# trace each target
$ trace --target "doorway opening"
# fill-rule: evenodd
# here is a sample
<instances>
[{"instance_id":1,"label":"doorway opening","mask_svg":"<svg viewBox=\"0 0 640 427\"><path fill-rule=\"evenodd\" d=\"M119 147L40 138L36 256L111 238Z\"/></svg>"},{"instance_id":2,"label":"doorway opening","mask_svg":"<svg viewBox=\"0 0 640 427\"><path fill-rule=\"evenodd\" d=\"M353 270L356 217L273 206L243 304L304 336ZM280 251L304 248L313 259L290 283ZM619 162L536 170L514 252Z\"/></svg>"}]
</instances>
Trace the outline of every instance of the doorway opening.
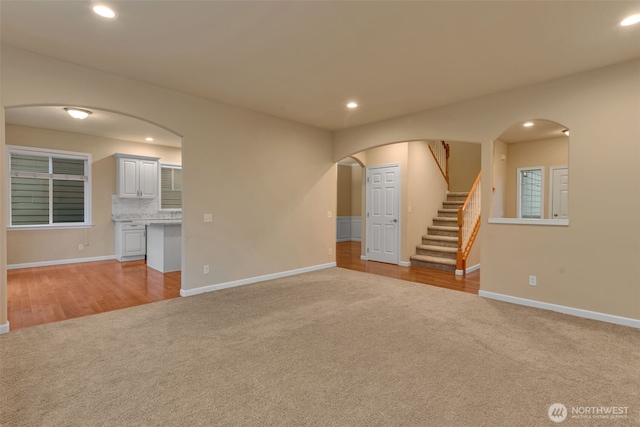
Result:
<instances>
[{"instance_id":1,"label":"doorway opening","mask_svg":"<svg viewBox=\"0 0 640 427\"><path fill-rule=\"evenodd\" d=\"M121 113L83 106L80 110L89 111L84 119L73 118L67 105L47 105L5 108L5 136L9 168L6 176L8 193L7 256L7 293L9 322L12 330L138 305L179 296L181 284L181 271L159 271L150 267L145 259L148 220L164 218L167 213L178 223L182 216L181 208L162 212L159 195L163 192L160 163L154 168L144 167L144 190L132 194L136 197L121 197L116 184L120 179L117 154L138 158L154 158L180 165L182 156L182 137L176 133L150 122ZM128 262L116 260L118 243L124 240L117 238L118 225L128 224L125 241L131 242L135 236L140 260ZM174 199L174 208L181 197L175 191L170 194Z\"/></svg>"}]
</instances>

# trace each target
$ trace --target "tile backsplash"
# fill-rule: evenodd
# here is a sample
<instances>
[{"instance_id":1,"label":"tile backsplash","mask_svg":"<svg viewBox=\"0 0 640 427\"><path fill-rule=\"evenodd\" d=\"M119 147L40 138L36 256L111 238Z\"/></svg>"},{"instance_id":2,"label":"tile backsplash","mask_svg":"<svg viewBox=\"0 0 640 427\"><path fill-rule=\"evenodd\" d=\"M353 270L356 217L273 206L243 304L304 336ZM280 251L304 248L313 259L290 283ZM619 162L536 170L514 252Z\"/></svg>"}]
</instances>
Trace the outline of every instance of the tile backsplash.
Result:
<instances>
[{"instance_id":1,"label":"tile backsplash","mask_svg":"<svg viewBox=\"0 0 640 427\"><path fill-rule=\"evenodd\" d=\"M180 219L182 215L182 211L159 211L159 199L138 199L120 198L116 195L112 195L112 219L115 221L129 220L146 219Z\"/></svg>"}]
</instances>

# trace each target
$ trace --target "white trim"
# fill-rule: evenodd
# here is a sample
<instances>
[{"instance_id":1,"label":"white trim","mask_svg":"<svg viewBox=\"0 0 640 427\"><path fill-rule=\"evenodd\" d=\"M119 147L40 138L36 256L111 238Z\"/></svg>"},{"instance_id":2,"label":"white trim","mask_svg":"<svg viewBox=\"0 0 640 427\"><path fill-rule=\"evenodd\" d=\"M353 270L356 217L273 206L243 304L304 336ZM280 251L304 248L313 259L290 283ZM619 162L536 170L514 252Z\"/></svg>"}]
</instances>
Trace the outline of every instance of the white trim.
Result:
<instances>
[{"instance_id":1,"label":"white trim","mask_svg":"<svg viewBox=\"0 0 640 427\"><path fill-rule=\"evenodd\" d=\"M8 320L5 324L0 325L0 335L9 333L10 329L10 324Z\"/></svg>"},{"instance_id":2,"label":"white trim","mask_svg":"<svg viewBox=\"0 0 640 427\"><path fill-rule=\"evenodd\" d=\"M338 162L337 164L341 166L348 166L353 167L357 166L360 167L360 164L356 161L353 162L355 163Z\"/></svg>"},{"instance_id":3,"label":"white trim","mask_svg":"<svg viewBox=\"0 0 640 427\"><path fill-rule=\"evenodd\" d=\"M398 203L397 205L399 217L397 223L397 247L396 262L391 264L399 265L400 261L402 244L401 237L402 239L402 231L401 227L403 214L402 209L402 169L400 163L393 163L389 164L379 165L365 167L365 208L366 210L364 214L365 226L365 234L366 242L370 242L370 219L367 214L371 209L371 201L369 196L370 186L370 170L383 169L393 167L398 167Z\"/></svg>"},{"instance_id":4,"label":"white trim","mask_svg":"<svg viewBox=\"0 0 640 427\"><path fill-rule=\"evenodd\" d=\"M8 231L20 231L51 230L78 229L87 229L92 228L96 225L92 224L78 224L72 223L68 225L62 223L58 223L54 225L39 225L17 226L7 226L6 229Z\"/></svg>"},{"instance_id":5,"label":"white trim","mask_svg":"<svg viewBox=\"0 0 640 427\"><path fill-rule=\"evenodd\" d=\"M455 275L462 276L463 274L467 274L477 270L480 269L480 265L479 263L470 267L466 268L466 273L465 271L456 269L455 271Z\"/></svg>"},{"instance_id":6,"label":"white trim","mask_svg":"<svg viewBox=\"0 0 640 427\"><path fill-rule=\"evenodd\" d=\"M368 261L368 257L364 255L362 255L361 254L360 259L364 261Z\"/></svg>"},{"instance_id":7,"label":"white trim","mask_svg":"<svg viewBox=\"0 0 640 427\"><path fill-rule=\"evenodd\" d=\"M530 219L508 218L489 218L487 223L494 224L501 224L524 225L534 225L557 226L569 226L569 219Z\"/></svg>"},{"instance_id":8,"label":"white trim","mask_svg":"<svg viewBox=\"0 0 640 427\"><path fill-rule=\"evenodd\" d=\"M401 261L397 264L400 266L405 267L409 267L411 266L411 262L409 261Z\"/></svg>"},{"instance_id":9,"label":"white trim","mask_svg":"<svg viewBox=\"0 0 640 427\"><path fill-rule=\"evenodd\" d=\"M181 289L179 294L183 297L186 297L219 290L256 283L291 276L310 272L329 268L336 267L336 262L332 262L324 264L276 273L244 279L228 282L200 287L193 289Z\"/></svg>"},{"instance_id":10,"label":"white trim","mask_svg":"<svg viewBox=\"0 0 640 427\"><path fill-rule=\"evenodd\" d=\"M37 155L50 158L54 157L81 160L85 161L85 174L83 179L85 192L84 197L84 211L85 221L81 223L68 223L68 226L61 223L53 223L51 210L53 195L53 186L49 185L49 201L50 211L49 224L23 226L20 229L29 229L26 227L36 227L34 229L55 229L59 227L64 228L87 228L93 226L92 215L92 153L77 152L28 146L10 145L5 146L6 159L7 181L6 186L7 202L6 206L7 218L6 229L21 227L12 225L11 193L11 154L15 153L29 155ZM46 174L50 180L57 179L53 174ZM65 175L58 175L58 179Z\"/></svg>"},{"instance_id":11,"label":"white trim","mask_svg":"<svg viewBox=\"0 0 640 427\"><path fill-rule=\"evenodd\" d=\"M91 262L108 260L112 260L116 259L116 255L109 255L107 256L102 256L82 258L68 259L57 260L37 262L16 264L7 265L7 270L37 267L58 265L78 263Z\"/></svg>"},{"instance_id":12,"label":"white trim","mask_svg":"<svg viewBox=\"0 0 640 427\"><path fill-rule=\"evenodd\" d=\"M597 312L581 309L544 302L522 298L491 292L480 290L478 294L481 297L515 304L554 311L579 317L601 321L636 328L640 328L640 319L635 319Z\"/></svg>"}]
</instances>

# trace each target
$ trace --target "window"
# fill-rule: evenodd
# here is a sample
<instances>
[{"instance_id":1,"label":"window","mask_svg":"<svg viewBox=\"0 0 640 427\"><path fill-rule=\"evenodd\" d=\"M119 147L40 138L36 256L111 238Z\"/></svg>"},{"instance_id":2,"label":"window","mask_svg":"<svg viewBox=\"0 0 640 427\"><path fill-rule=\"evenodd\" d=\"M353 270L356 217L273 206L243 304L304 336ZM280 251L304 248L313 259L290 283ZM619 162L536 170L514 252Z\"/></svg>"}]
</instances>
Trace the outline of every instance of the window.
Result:
<instances>
[{"instance_id":1,"label":"window","mask_svg":"<svg viewBox=\"0 0 640 427\"><path fill-rule=\"evenodd\" d=\"M182 172L181 165L162 163L160 167L160 210L181 210L182 206L181 202L182 198Z\"/></svg>"},{"instance_id":2,"label":"window","mask_svg":"<svg viewBox=\"0 0 640 427\"><path fill-rule=\"evenodd\" d=\"M12 146L8 146L9 178L9 227L34 227L90 225L90 170L91 158L90 154Z\"/></svg>"},{"instance_id":3,"label":"window","mask_svg":"<svg viewBox=\"0 0 640 427\"><path fill-rule=\"evenodd\" d=\"M543 183L543 168L519 168L518 171L518 218L529 219L543 219L542 211Z\"/></svg>"}]
</instances>

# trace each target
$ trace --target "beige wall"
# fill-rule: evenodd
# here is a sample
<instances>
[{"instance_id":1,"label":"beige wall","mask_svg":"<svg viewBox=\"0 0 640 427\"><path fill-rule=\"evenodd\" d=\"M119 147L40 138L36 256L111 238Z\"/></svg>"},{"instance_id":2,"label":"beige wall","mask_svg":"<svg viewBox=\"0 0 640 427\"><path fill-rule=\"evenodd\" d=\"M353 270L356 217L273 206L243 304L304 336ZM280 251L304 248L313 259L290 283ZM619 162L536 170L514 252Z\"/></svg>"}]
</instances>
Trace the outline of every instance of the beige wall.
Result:
<instances>
[{"instance_id":1,"label":"beige wall","mask_svg":"<svg viewBox=\"0 0 640 427\"><path fill-rule=\"evenodd\" d=\"M149 85L3 46L1 66L2 106L43 105L71 105L112 110L160 124L183 137L182 163L184 168L183 197L183 255L182 286L184 290L335 262L335 255L328 252L335 246L336 162L332 158L331 132L326 131ZM6 275L0 271L1 281L0 324L6 323ZM213 223L203 223L203 213L213 213ZM211 274L202 274L204 264L211 265ZM3 185L1 198L6 197ZM0 149L4 149L4 138Z\"/></svg>"},{"instance_id":2,"label":"beige wall","mask_svg":"<svg viewBox=\"0 0 640 427\"><path fill-rule=\"evenodd\" d=\"M362 216L362 193L363 177L364 169L359 164L355 164L355 165L351 167L351 216Z\"/></svg>"},{"instance_id":3,"label":"beige wall","mask_svg":"<svg viewBox=\"0 0 640 427\"><path fill-rule=\"evenodd\" d=\"M571 143L569 149L571 180L570 206L571 212L570 225L565 227L551 226L488 224L493 183L488 178L482 185L483 212L481 249L482 267L481 290L506 295L640 320L640 221L640 129L637 119L640 115L640 59L629 62L422 112L336 132L334 136L334 159L339 159L371 147L398 141L436 139L482 142L482 169L490 172L493 167L493 141L511 125L530 119L546 119L561 123L571 129ZM613 228L606 226L611 206L618 206L616 221L624 226ZM537 275L538 285L534 287L528 285L528 275ZM606 251L595 251L603 242L610 242ZM621 180L619 171L624 171L625 179Z\"/></svg>"},{"instance_id":4,"label":"beige wall","mask_svg":"<svg viewBox=\"0 0 640 427\"><path fill-rule=\"evenodd\" d=\"M505 216L505 195L507 188L507 144L498 139L494 141L493 148L493 167L492 174L493 178L492 195L492 201L490 215L492 217L501 218Z\"/></svg>"},{"instance_id":5,"label":"beige wall","mask_svg":"<svg viewBox=\"0 0 640 427\"><path fill-rule=\"evenodd\" d=\"M352 167L349 165L338 164L337 171L337 216L352 216Z\"/></svg>"},{"instance_id":6,"label":"beige wall","mask_svg":"<svg viewBox=\"0 0 640 427\"><path fill-rule=\"evenodd\" d=\"M130 142L66 132L55 131L7 124L5 140L7 145L25 146L88 153L92 155L92 222L94 226L88 229L46 230L10 230L7 234L7 261L8 265L68 259L110 256L114 255L114 224L111 219L111 197L116 191L116 165L113 153L121 153L159 157L163 161L181 163L181 149L172 147ZM78 248L79 244L85 245L81 252Z\"/></svg>"},{"instance_id":7,"label":"beige wall","mask_svg":"<svg viewBox=\"0 0 640 427\"><path fill-rule=\"evenodd\" d=\"M541 140L512 143L507 144L505 207L504 213L504 217L509 218L517 218L517 169L519 168L544 166L543 179L543 217L549 219L549 195L550 177L549 175L551 166L564 166L568 165L569 138L565 136L557 138Z\"/></svg>"},{"instance_id":8,"label":"beige wall","mask_svg":"<svg viewBox=\"0 0 640 427\"><path fill-rule=\"evenodd\" d=\"M449 190L453 192L469 192L481 169L481 144L455 141L447 141L450 147L449 172L450 185Z\"/></svg>"},{"instance_id":9,"label":"beige wall","mask_svg":"<svg viewBox=\"0 0 640 427\"><path fill-rule=\"evenodd\" d=\"M442 206L442 202L446 199L447 185L429 149L427 141L413 141L408 144L409 148L408 153L408 176L409 180L408 187L409 195L406 210L408 214L408 223L407 234L403 242L405 258L403 260L409 261L410 256L416 254L416 245L422 244L422 236L427 234L427 227L433 225L433 218L437 216L437 212Z\"/></svg>"}]
</instances>

